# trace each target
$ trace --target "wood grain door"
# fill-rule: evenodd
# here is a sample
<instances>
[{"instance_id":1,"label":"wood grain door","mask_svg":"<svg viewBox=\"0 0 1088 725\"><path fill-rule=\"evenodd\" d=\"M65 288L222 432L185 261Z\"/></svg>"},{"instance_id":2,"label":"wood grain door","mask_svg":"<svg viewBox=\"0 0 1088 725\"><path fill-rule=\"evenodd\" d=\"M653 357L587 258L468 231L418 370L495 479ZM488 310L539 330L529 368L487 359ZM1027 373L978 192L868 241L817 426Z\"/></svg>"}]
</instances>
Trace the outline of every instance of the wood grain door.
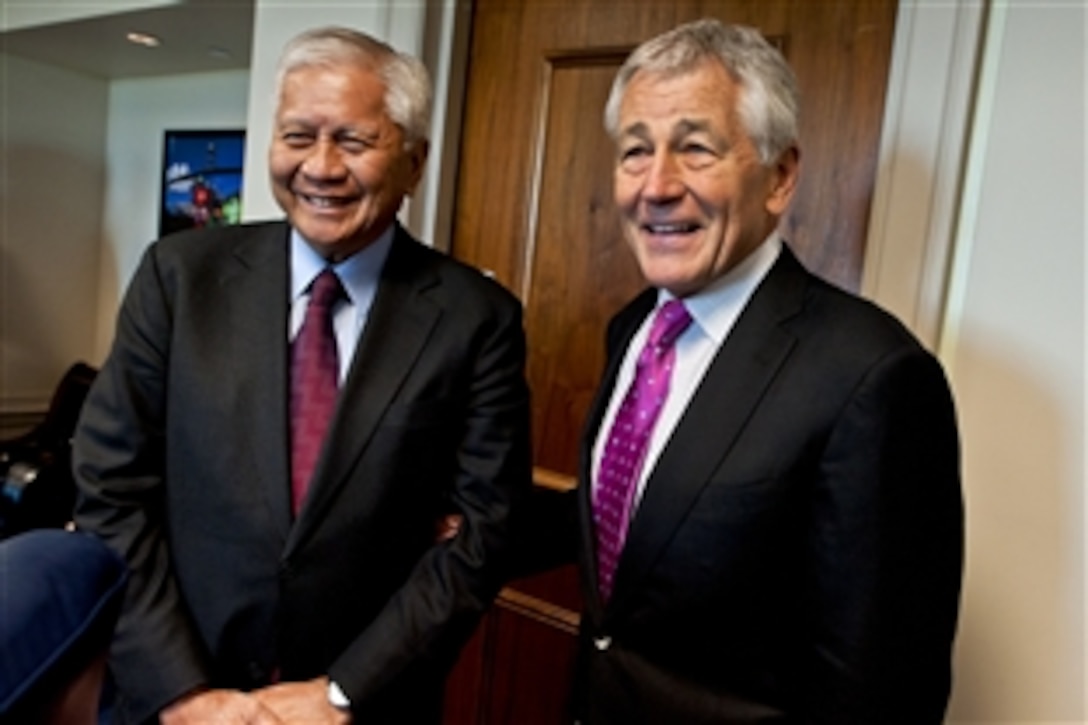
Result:
<instances>
[{"instance_id":1,"label":"wood grain door","mask_svg":"<svg viewBox=\"0 0 1088 725\"><path fill-rule=\"evenodd\" d=\"M539 491L573 487L581 425L604 364L603 331L609 317L644 286L623 239L612 202L613 149L600 120L612 78L628 52L640 42L679 23L708 16L756 27L782 49L796 71L802 95L802 177L791 208L780 225L787 241L812 270L849 290L859 289L896 13L896 0L475 0L451 252L454 256L491 272L523 300L529 347L528 377L532 390L534 460ZM580 604L572 566L508 585L465 653L450 682L447 723L563 723Z\"/></svg>"}]
</instances>

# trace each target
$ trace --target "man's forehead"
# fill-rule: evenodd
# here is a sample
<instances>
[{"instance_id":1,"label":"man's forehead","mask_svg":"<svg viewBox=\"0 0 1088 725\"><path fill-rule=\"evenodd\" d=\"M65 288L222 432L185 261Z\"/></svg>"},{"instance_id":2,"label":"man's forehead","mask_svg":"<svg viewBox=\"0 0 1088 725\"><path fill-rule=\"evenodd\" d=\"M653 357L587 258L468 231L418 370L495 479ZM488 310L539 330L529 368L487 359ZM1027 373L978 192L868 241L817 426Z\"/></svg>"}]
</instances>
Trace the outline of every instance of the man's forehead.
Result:
<instances>
[{"instance_id":1,"label":"man's forehead","mask_svg":"<svg viewBox=\"0 0 1088 725\"><path fill-rule=\"evenodd\" d=\"M710 131L713 127L710 119L703 116L692 115L668 119L664 122L664 128L673 136L685 136L690 134ZM650 135L654 127L660 128L661 124L652 124L641 118L631 118L629 123L623 124L622 116L620 131L622 135L641 136Z\"/></svg>"},{"instance_id":2,"label":"man's forehead","mask_svg":"<svg viewBox=\"0 0 1088 725\"><path fill-rule=\"evenodd\" d=\"M694 70L688 73L652 74L635 77L625 90L618 107L617 130L622 134L667 129L674 134L686 134L731 125L738 98L724 82Z\"/></svg>"}]
</instances>

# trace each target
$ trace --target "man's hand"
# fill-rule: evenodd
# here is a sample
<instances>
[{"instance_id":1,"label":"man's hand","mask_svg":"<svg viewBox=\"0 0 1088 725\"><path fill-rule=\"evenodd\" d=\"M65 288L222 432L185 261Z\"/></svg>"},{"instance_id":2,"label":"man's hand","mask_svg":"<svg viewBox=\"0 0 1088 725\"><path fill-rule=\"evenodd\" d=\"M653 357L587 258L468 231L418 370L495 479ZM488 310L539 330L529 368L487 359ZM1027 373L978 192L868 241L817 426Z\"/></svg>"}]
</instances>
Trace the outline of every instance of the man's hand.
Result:
<instances>
[{"instance_id":1,"label":"man's hand","mask_svg":"<svg viewBox=\"0 0 1088 725\"><path fill-rule=\"evenodd\" d=\"M263 688L252 693L259 702L273 712L285 723L305 723L309 725L351 725L351 715L334 707L328 702L328 691L329 681L327 677L321 677L309 681L281 683Z\"/></svg>"},{"instance_id":2,"label":"man's hand","mask_svg":"<svg viewBox=\"0 0 1088 725\"><path fill-rule=\"evenodd\" d=\"M191 693L179 699L160 712L160 725L207 725L211 723L218 725L287 725L287 721L283 720L253 696L236 690L210 689Z\"/></svg>"},{"instance_id":3,"label":"man's hand","mask_svg":"<svg viewBox=\"0 0 1088 725\"><path fill-rule=\"evenodd\" d=\"M450 513L442 516L436 521L435 530L436 543L442 543L451 540L457 536L461 528L463 521L463 515Z\"/></svg>"}]
</instances>

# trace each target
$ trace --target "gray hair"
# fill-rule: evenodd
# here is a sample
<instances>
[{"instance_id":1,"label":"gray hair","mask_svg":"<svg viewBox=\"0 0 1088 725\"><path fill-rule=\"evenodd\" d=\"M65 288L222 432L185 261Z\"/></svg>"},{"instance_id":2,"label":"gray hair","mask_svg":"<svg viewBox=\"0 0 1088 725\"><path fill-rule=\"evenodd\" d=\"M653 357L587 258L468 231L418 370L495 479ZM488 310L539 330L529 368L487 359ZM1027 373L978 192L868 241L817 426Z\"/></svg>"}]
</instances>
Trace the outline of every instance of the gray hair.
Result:
<instances>
[{"instance_id":1,"label":"gray hair","mask_svg":"<svg viewBox=\"0 0 1088 725\"><path fill-rule=\"evenodd\" d=\"M605 130L615 139L619 134L619 112L624 94L632 78L640 71L671 76L682 74L709 59L719 62L740 85L739 115L741 121L757 148L764 164L771 164L787 149L797 144L798 134L799 95L794 73L781 54L755 28L724 24L712 18L681 25L643 43L630 54L614 80L604 113Z\"/></svg>"},{"instance_id":2,"label":"gray hair","mask_svg":"<svg viewBox=\"0 0 1088 725\"><path fill-rule=\"evenodd\" d=\"M295 37L286 45L279 61L276 77L276 95L280 95L285 77L292 71L309 66L326 66L349 63L373 70L381 77L386 87L384 102L389 118L403 130L407 145L428 141L431 111L432 87L428 71L417 58L397 51L389 45L366 34L344 27L325 27L308 30Z\"/></svg>"}]
</instances>

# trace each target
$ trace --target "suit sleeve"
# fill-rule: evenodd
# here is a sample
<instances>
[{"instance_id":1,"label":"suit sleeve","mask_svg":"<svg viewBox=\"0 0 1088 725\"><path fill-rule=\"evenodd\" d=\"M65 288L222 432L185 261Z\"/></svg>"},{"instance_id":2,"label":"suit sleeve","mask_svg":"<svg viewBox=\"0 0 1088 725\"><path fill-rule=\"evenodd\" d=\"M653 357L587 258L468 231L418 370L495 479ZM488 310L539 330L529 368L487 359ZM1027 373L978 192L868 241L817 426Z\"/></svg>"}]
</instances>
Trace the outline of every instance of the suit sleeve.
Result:
<instances>
[{"instance_id":1,"label":"suit sleeve","mask_svg":"<svg viewBox=\"0 0 1088 725\"><path fill-rule=\"evenodd\" d=\"M531 485L529 426L529 395L524 373L526 349L519 304L512 301L481 328L470 367L463 431L457 444L450 501L464 519L459 533L451 542L437 543L421 557L402 587L394 593L384 608L329 669L330 677L345 689L357 719L364 723L371 714L397 712L397 698L413 698L412 688L400 686L412 682L414 672L448 669L512 569L511 515L522 506Z\"/></svg>"},{"instance_id":2,"label":"suit sleeve","mask_svg":"<svg viewBox=\"0 0 1088 725\"><path fill-rule=\"evenodd\" d=\"M812 633L809 672L806 682L807 723L941 723L949 694L951 649L957 618L963 549L963 514L959 472L959 445L951 396L938 362L923 350L913 347L887 355L868 372L846 403L827 440L814 490L808 581Z\"/></svg>"},{"instance_id":3,"label":"suit sleeve","mask_svg":"<svg viewBox=\"0 0 1088 725\"><path fill-rule=\"evenodd\" d=\"M111 653L111 667L119 687L131 701L125 706L141 720L154 715L165 704L206 681L201 648L185 613L171 567L164 522L164 426L166 373L170 355L171 309L159 276L153 247L145 255L124 300L119 315L114 345L88 396L74 437L73 470L80 493L75 514L77 526L98 536L126 559L132 576Z\"/></svg>"}]
</instances>

